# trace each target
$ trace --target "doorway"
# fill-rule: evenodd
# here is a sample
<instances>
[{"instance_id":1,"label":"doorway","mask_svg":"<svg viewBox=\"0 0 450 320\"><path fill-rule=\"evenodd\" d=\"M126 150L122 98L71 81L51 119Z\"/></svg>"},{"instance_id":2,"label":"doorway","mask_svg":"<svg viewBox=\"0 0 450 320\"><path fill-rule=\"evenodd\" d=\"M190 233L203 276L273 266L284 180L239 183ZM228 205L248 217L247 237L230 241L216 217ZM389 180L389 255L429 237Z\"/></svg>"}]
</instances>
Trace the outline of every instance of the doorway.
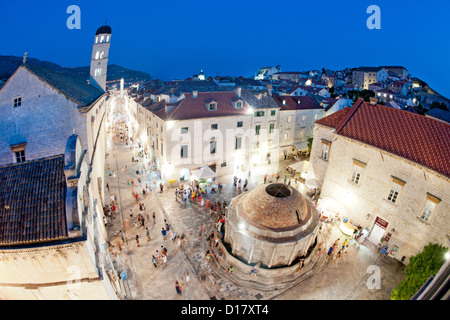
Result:
<instances>
[{"instance_id":1,"label":"doorway","mask_svg":"<svg viewBox=\"0 0 450 320\"><path fill-rule=\"evenodd\" d=\"M388 222L377 216L377 217L371 231L369 237L366 239L368 240L374 244L377 245L381 242L380 241L384 234L388 224Z\"/></svg>"}]
</instances>

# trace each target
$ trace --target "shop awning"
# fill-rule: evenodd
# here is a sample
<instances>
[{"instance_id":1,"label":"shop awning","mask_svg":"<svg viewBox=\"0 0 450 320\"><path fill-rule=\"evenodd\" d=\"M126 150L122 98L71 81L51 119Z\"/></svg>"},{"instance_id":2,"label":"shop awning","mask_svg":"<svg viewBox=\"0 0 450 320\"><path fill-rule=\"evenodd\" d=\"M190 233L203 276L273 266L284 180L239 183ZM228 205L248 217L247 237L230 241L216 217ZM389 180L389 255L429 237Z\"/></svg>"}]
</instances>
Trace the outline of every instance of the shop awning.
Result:
<instances>
[{"instance_id":1,"label":"shop awning","mask_svg":"<svg viewBox=\"0 0 450 320\"><path fill-rule=\"evenodd\" d=\"M299 150L300 151L307 150L308 148L308 146L307 141L300 141L302 142L297 142L293 143L293 146Z\"/></svg>"},{"instance_id":2,"label":"shop awning","mask_svg":"<svg viewBox=\"0 0 450 320\"><path fill-rule=\"evenodd\" d=\"M195 170L191 172L191 177L196 180L200 180L214 178L216 177L216 173L209 167L203 167L205 168Z\"/></svg>"},{"instance_id":3,"label":"shop awning","mask_svg":"<svg viewBox=\"0 0 450 320\"><path fill-rule=\"evenodd\" d=\"M290 168L296 171L301 172L307 172L309 164L309 161L308 161L304 160L306 161L302 161L296 162L294 163L289 165Z\"/></svg>"}]
</instances>

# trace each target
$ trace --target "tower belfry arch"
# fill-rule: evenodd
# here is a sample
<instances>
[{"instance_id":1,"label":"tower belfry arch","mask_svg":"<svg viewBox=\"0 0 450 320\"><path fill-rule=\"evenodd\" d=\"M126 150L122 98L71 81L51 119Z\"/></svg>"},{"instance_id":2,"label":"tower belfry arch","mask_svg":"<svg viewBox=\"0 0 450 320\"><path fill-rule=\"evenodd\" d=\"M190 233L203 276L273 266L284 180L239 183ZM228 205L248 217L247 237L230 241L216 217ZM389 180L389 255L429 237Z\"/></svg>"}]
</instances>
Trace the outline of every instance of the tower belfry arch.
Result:
<instances>
[{"instance_id":1,"label":"tower belfry arch","mask_svg":"<svg viewBox=\"0 0 450 320\"><path fill-rule=\"evenodd\" d=\"M107 70L107 66L109 57L109 52L111 36L111 27L107 25L107 18L105 24L99 28L97 30L93 47L91 59L90 74L90 84L96 87L101 90L106 91Z\"/></svg>"}]
</instances>

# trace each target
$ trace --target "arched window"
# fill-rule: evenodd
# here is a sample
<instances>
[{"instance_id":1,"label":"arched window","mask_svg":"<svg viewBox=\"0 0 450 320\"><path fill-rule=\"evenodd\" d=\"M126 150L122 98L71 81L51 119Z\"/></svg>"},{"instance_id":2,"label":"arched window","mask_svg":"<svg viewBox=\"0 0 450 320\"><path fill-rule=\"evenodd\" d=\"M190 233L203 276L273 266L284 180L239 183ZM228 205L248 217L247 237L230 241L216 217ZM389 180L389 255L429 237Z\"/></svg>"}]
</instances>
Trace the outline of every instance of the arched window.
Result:
<instances>
[{"instance_id":1,"label":"arched window","mask_svg":"<svg viewBox=\"0 0 450 320\"><path fill-rule=\"evenodd\" d=\"M102 51L102 53L100 55L100 59L103 59L104 53L104 51Z\"/></svg>"},{"instance_id":2,"label":"arched window","mask_svg":"<svg viewBox=\"0 0 450 320\"><path fill-rule=\"evenodd\" d=\"M98 43L98 37L96 37L95 43Z\"/></svg>"},{"instance_id":3,"label":"arched window","mask_svg":"<svg viewBox=\"0 0 450 320\"><path fill-rule=\"evenodd\" d=\"M105 42L104 41L104 37L102 34L100 42L101 43Z\"/></svg>"},{"instance_id":4,"label":"arched window","mask_svg":"<svg viewBox=\"0 0 450 320\"><path fill-rule=\"evenodd\" d=\"M108 35L106 39L106 42L109 42L110 36Z\"/></svg>"},{"instance_id":5,"label":"arched window","mask_svg":"<svg viewBox=\"0 0 450 320\"><path fill-rule=\"evenodd\" d=\"M100 53L101 52L97 51L95 57L95 59L99 59L100 55Z\"/></svg>"},{"instance_id":6,"label":"arched window","mask_svg":"<svg viewBox=\"0 0 450 320\"><path fill-rule=\"evenodd\" d=\"M102 68L96 68L95 71L95 76L101 76L102 72Z\"/></svg>"}]
</instances>

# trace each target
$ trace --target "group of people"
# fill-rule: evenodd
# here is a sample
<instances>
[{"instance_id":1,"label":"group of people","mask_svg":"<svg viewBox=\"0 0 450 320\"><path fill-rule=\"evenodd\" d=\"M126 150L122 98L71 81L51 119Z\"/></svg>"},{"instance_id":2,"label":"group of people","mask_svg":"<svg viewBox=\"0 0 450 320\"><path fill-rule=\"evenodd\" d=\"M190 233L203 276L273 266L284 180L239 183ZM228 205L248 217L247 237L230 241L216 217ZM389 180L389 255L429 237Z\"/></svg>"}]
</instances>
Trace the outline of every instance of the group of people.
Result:
<instances>
[{"instance_id":1,"label":"group of people","mask_svg":"<svg viewBox=\"0 0 450 320\"><path fill-rule=\"evenodd\" d=\"M234 188L238 190L239 191L248 191L248 179L245 179L245 182L243 179L239 178L236 176L234 176L234 179L233 184Z\"/></svg>"},{"instance_id":2,"label":"group of people","mask_svg":"<svg viewBox=\"0 0 450 320\"><path fill-rule=\"evenodd\" d=\"M327 256L327 260L331 260L335 263L337 263L339 259L340 258L345 254L348 252L348 239L346 238L340 246L339 243L340 239L339 238L335 240L335 242L328 249Z\"/></svg>"}]
</instances>

